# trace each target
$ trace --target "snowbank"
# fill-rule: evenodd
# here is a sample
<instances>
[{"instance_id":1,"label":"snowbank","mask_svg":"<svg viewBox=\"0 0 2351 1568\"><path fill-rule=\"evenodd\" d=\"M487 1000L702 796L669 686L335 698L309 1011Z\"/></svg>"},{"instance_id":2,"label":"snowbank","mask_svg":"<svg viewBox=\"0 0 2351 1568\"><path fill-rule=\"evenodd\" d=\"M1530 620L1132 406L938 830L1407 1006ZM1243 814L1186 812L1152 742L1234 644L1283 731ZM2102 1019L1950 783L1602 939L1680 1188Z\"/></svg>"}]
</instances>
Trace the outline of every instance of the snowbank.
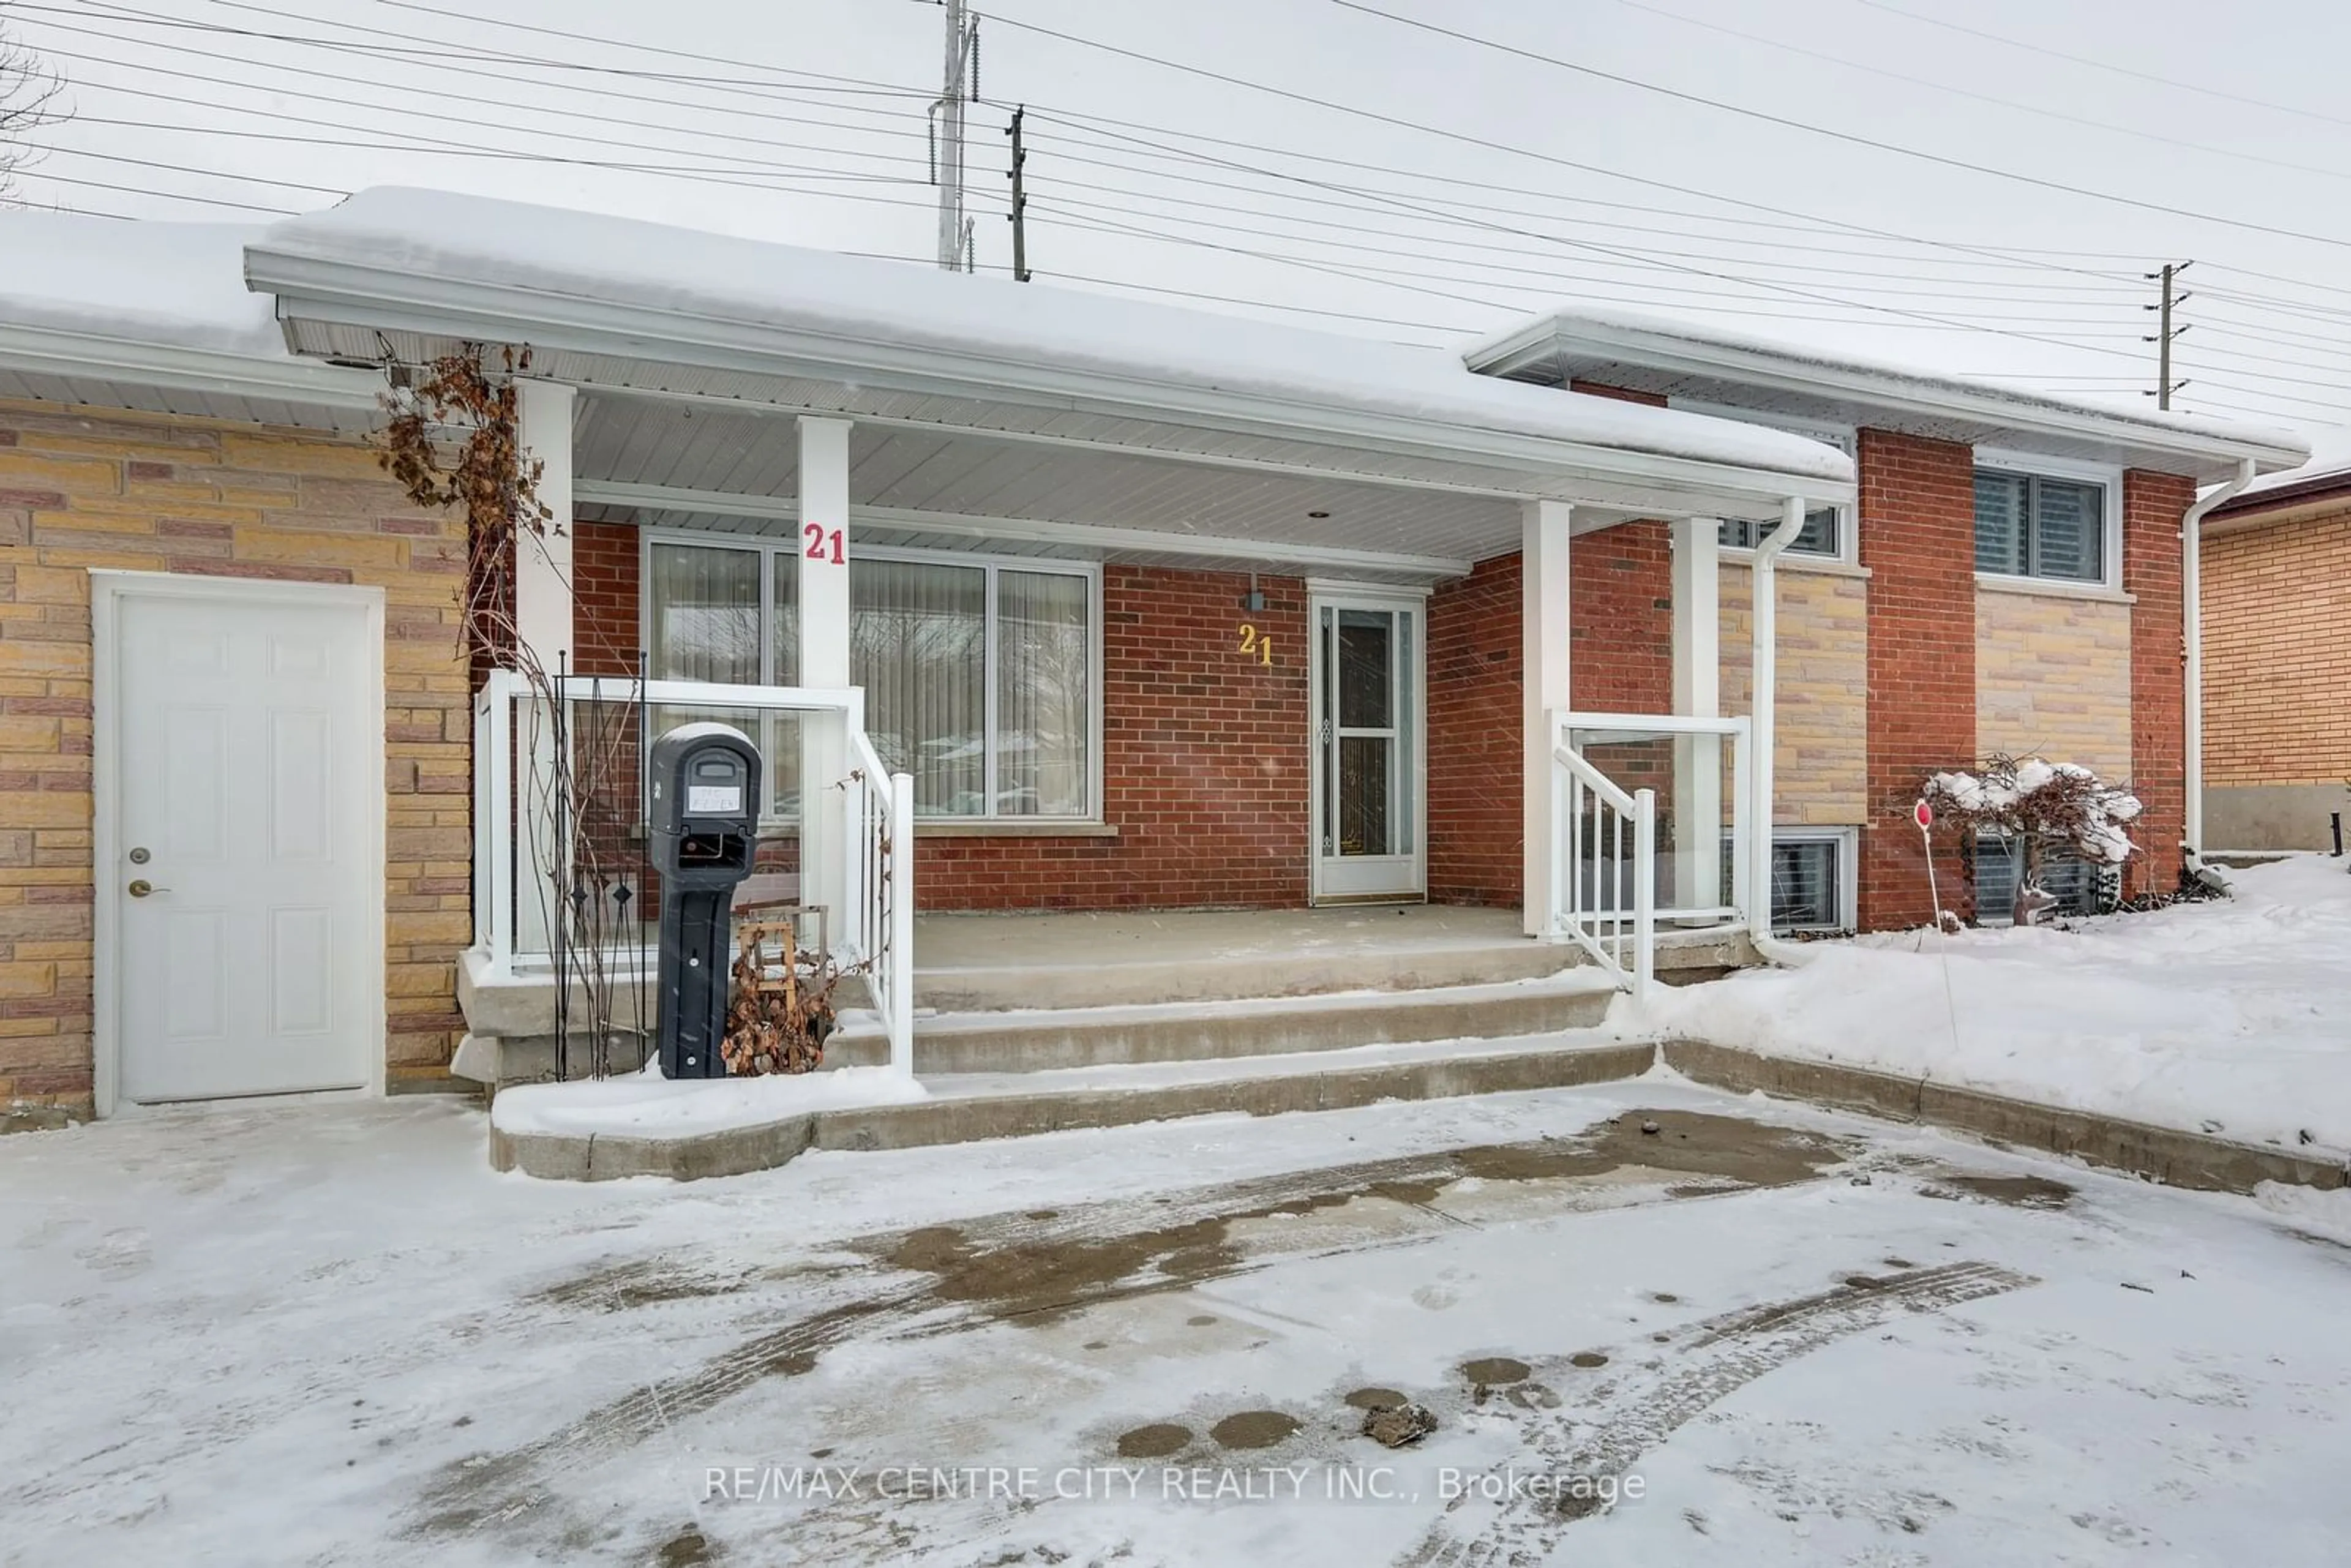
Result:
<instances>
[{"instance_id":1,"label":"snowbank","mask_svg":"<svg viewBox=\"0 0 2351 1568\"><path fill-rule=\"evenodd\" d=\"M0 322L117 340L285 360L287 356L270 297L249 293L244 284L244 246L265 232L259 226L127 221L54 213L0 210Z\"/></svg>"},{"instance_id":2,"label":"snowbank","mask_svg":"<svg viewBox=\"0 0 2351 1568\"><path fill-rule=\"evenodd\" d=\"M1797 968L1750 971L1716 985L1661 992L1635 1018L1640 1027L1784 1056L1847 1063L2189 1130L2332 1154L2351 1150L2351 880L2342 862L2312 855L2232 873L2237 898L2082 923L2080 927L1907 934L1810 946L1811 961Z\"/></svg>"},{"instance_id":3,"label":"snowbank","mask_svg":"<svg viewBox=\"0 0 2351 1568\"><path fill-rule=\"evenodd\" d=\"M764 1124L816 1111L904 1103L927 1097L922 1086L880 1065L741 1079L669 1081L653 1070L607 1080L524 1085L500 1091L490 1113L494 1126L508 1134L588 1134L641 1138L679 1137Z\"/></svg>"},{"instance_id":4,"label":"snowbank","mask_svg":"<svg viewBox=\"0 0 2351 1568\"><path fill-rule=\"evenodd\" d=\"M427 190L391 187L362 190L335 208L279 222L254 246L256 277L271 278L287 264L329 262L465 287L534 294L568 318L581 301L671 316L678 332L741 349L747 329L810 333L933 354L941 375L969 368L994 379L1008 365L1220 394L1241 394L1772 471L1796 477L1850 482L1852 461L1832 446L1759 426L1474 375L1451 350L1415 348L1167 305L704 233L636 220Z\"/></svg>"}]
</instances>

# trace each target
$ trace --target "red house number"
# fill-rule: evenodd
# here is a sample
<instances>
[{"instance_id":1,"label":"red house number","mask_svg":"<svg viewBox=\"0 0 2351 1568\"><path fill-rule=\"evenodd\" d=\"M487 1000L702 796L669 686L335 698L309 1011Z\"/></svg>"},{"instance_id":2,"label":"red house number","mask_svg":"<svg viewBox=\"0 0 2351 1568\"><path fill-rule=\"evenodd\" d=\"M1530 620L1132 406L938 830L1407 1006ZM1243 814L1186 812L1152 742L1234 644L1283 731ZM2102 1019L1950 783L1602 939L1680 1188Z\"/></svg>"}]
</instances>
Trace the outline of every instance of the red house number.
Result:
<instances>
[{"instance_id":1,"label":"red house number","mask_svg":"<svg viewBox=\"0 0 2351 1568\"><path fill-rule=\"evenodd\" d=\"M808 542L806 553L808 559L837 565L846 565L843 530L837 528L828 531L820 523L806 524L803 530Z\"/></svg>"}]
</instances>

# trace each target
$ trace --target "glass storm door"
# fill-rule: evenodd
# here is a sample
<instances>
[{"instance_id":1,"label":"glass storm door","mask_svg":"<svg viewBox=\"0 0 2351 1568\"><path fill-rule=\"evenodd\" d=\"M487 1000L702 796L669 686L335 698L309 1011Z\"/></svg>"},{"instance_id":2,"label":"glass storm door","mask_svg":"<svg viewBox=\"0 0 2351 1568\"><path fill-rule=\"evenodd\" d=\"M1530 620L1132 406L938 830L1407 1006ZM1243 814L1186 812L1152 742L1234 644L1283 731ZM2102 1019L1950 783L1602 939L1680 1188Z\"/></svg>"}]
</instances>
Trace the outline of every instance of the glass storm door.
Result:
<instances>
[{"instance_id":1,"label":"glass storm door","mask_svg":"<svg viewBox=\"0 0 2351 1568\"><path fill-rule=\"evenodd\" d=\"M1423 668L1418 601L1367 596L1314 599L1312 658L1314 834L1312 892L1316 902L1417 900L1425 895L1423 721Z\"/></svg>"}]
</instances>

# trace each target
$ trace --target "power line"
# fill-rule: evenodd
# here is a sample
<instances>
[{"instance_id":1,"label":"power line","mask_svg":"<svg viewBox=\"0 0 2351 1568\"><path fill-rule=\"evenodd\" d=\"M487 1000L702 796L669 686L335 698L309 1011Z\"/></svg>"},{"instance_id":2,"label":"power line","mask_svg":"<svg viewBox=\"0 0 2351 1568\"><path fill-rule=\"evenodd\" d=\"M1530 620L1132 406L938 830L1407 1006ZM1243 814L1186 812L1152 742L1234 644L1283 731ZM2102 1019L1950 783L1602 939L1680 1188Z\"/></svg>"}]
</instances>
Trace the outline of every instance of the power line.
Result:
<instances>
[{"instance_id":1,"label":"power line","mask_svg":"<svg viewBox=\"0 0 2351 1568\"><path fill-rule=\"evenodd\" d=\"M1637 0L1614 0L1615 4L1630 9L1807 58L1944 93L2011 111L2032 114L2067 123L2203 153L2336 179L2351 180L2351 172L2307 164L2215 146L2073 114L2030 102L1999 97L1820 51L1669 10Z\"/></svg>"},{"instance_id":2,"label":"power line","mask_svg":"<svg viewBox=\"0 0 2351 1568\"><path fill-rule=\"evenodd\" d=\"M50 173L45 171L23 171L28 178L82 188L97 189L179 201L279 216L297 215L296 210L220 198L193 196L178 193L158 192L141 187Z\"/></svg>"},{"instance_id":3,"label":"power line","mask_svg":"<svg viewBox=\"0 0 2351 1568\"><path fill-rule=\"evenodd\" d=\"M1060 193L1071 190L1088 191L1241 216L1261 217L1343 235L1367 235L1477 251L1479 255L1464 257L1405 247L1373 246L1351 239L1345 242L1356 250L1495 270L1559 281L1572 280L1556 267L1525 267L1479 259L1485 254L1539 258L1553 253L1520 247L1495 247L1479 239L1411 234L1302 214L1170 193L1076 181L1059 181L1053 199L1071 206L1101 210L1122 210ZM1826 272L1843 277L1891 277L1895 284L1827 284L1856 292L1963 299L1994 298L2011 300L2006 293L1987 296L1959 291L1971 286L1954 280L1950 288L1912 289L1893 286L1904 282L1940 283L1946 281L1907 274L1869 273L1855 269L1805 267L1801 265L1721 257L1725 265L1810 274ZM1595 261L1587 265L1655 272L1648 257L1710 259L1700 253L1626 246L1628 253L1646 259L1636 262ZM1186 221L1271 237L1312 239L1320 237L1199 217ZM2108 302L2101 299L2028 298L2011 302L2062 308L2095 308ZM2117 301L2116 308L2136 307L2137 301ZM1353 207L1346 210L1376 212L1381 209Z\"/></svg>"},{"instance_id":4,"label":"power line","mask_svg":"<svg viewBox=\"0 0 2351 1568\"><path fill-rule=\"evenodd\" d=\"M2351 120L2311 110L2233 93L2203 85L2183 81L2114 64L2109 60L2077 55L2027 42L1939 18L1923 16L1878 0L1854 0L1857 4L1916 23L1935 26L1996 43L2011 48L2060 59L2070 63L2215 99L2338 125L2351 126Z\"/></svg>"},{"instance_id":5,"label":"power line","mask_svg":"<svg viewBox=\"0 0 2351 1568\"><path fill-rule=\"evenodd\" d=\"M1906 146L1674 89L1376 7L1361 0L1327 0L1332 5L1463 43L1761 122L1944 166L2072 195L2161 214L2226 225L2255 233L2350 248L2351 240L2204 213L2053 180Z\"/></svg>"},{"instance_id":6,"label":"power line","mask_svg":"<svg viewBox=\"0 0 2351 1568\"><path fill-rule=\"evenodd\" d=\"M1064 152L1058 154L1063 161L1209 188L1246 193L1352 211L1397 215L1392 206L1337 201L1329 197L1303 196L1266 190L1261 186L1176 173L1124 162L1087 157ZM1482 214L1528 216L1555 221L1560 214L1495 206L1455 212L1447 198L1368 187L1310 182L1323 188L1371 198L1371 202L1428 202L1437 204L1437 211L1444 215L1425 220L1457 226ZM1841 251L1832 247L1706 235L1612 222L1612 232L1658 235L1677 237L1717 240L1726 244L1818 254L1849 255L1918 266L1917 261L1888 256L1882 252ZM1886 274L1873 269L1801 265L1744 258L1724 258L1716 254L1672 250L1651 246L1643 248L1646 254L1720 260L1735 259L1741 265L1823 274L1876 277ZM2082 291L2091 284L2022 282L2003 286L2045 291ZM1149 153L1218 168L1235 168L1229 162L1173 153ZM2136 291L2136 277L2097 283L2116 292ZM1143 194L1129 188L1061 181L1071 187ZM1909 275L1914 281L1949 282L1958 286L1971 286L1972 280L1931 278ZM1578 205L1580 198L1560 197L1561 201ZM1227 203L1202 204L1228 210ZM1058 139L1049 139L1049 145L1058 145ZM1280 179L1297 179L1290 175L1275 175ZM1387 230L1363 230L1382 233Z\"/></svg>"},{"instance_id":7,"label":"power line","mask_svg":"<svg viewBox=\"0 0 2351 1568\"><path fill-rule=\"evenodd\" d=\"M346 94L315 93L273 84L264 84L64 49L44 44L43 55L258 93L402 113L397 106L357 103ZM602 125L633 126L796 152L836 152L853 156L873 156L854 152L750 135L736 131L720 131L660 122L642 122L572 110L509 101L505 108L536 115ZM281 68L320 81L383 88L411 98L426 97L465 104L471 110L479 110L482 96L405 84L396 84L307 67ZM918 138L919 133L910 126L867 126L810 116L767 114L758 118L819 127L861 135ZM592 94L601 101L617 99L673 106L676 100L559 83L534 85ZM112 41L148 47L140 40L41 19L37 25ZM249 65L245 57L173 45L172 54ZM79 84L160 98L166 96L110 82ZM483 124L533 135L551 135L557 132L490 121ZM689 149L670 149L690 156L728 156ZM730 107L719 111L732 116L747 112ZM496 72L467 72L503 80ZM234 106L204 104L228 110ZM235 112L253 112L239 106ZM176 99L195 104L204 100Z\"/></svg>"},{"instance_id":8,"label":"power line","mask_svg":"<svg viewBox=\"0 0 2351 1568\"><path fill-rule=\"evenodd\" d=\"M303 191L340 199L350 193L343 189L261 176L254 176L72 147L56 146L44 150L47 155L92 159L252 184Z\"/></svg>"}]
</instances>

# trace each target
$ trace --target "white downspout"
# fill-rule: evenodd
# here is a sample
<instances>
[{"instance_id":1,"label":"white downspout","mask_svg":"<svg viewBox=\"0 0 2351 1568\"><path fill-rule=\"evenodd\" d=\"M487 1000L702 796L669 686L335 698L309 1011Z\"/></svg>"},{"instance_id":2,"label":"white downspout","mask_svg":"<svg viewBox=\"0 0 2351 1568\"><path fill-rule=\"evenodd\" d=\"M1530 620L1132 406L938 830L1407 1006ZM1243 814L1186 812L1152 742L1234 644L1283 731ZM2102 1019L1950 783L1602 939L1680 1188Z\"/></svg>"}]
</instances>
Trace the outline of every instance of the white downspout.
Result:
<instances>
[{"instance_id":1,"label":"white downspout","mask_svg":"<svg viewBox=\"0 0 2351 1568\"><path fill-rule=\"evenodd\" d=\"M2183 837L2188 866L2191 872L2199 868L2203 843L2203 779L2202 644L2200 617L2200 525L2208 513L2241 492L2253 479L2257 469L2253 459L2241 459L2235 477L2197 500L2183 515L2182 595L2185 700L2185 791Z\"/></svg>"},{"instance_id":2,"label":"white downspout","mask_svg":"<svg viewBox=\"0 0 2351 1568\"><path fill-rule=\"evenodd\" d=\"M1802 496L1786 497L1781 525L1756 548L1752 562L1752 615L1750 797L1748 804L1749 930L1760 941L1769 941L1771 935L1771 831L1773 808L1776 686L1776 559L1792 544L1805 523L1807 506Z\"/></svg>"}]
</instances>

